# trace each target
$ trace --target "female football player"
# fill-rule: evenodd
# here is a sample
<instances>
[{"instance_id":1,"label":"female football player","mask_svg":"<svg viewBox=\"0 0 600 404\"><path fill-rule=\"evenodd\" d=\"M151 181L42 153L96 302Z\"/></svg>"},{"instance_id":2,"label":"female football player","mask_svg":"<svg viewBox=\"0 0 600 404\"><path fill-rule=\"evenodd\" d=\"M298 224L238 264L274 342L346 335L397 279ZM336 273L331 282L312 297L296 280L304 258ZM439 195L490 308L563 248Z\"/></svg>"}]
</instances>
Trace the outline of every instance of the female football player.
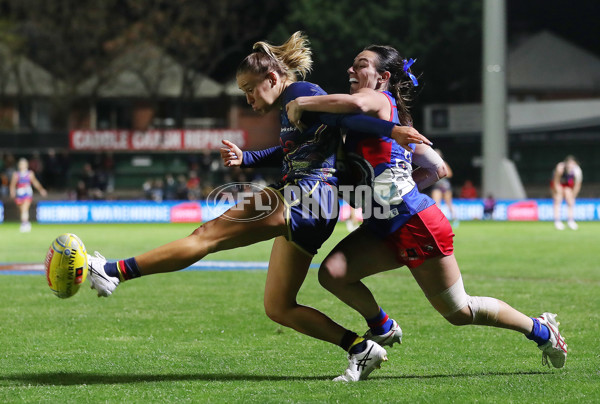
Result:
<instances>
[{"instance_id":1,"label":"female football player","mask_svg":"<svg viewBox=\"0 0 600 404\"><path fill-rule=\"evenodd\" d=\"M10 197L14 199L19 209L21 223L20 228L20 232L27 232L31 231L31 224L29 220L30 212L29 212L33 196L33 190L32 185L39 191L41 195L45 197L48 194L46 190L37 179L33 171L29 169L28 161L24 158L20 158L17 164L17 170L13 172L10 184Z\"/></svg>"},{"instance_id":2,"label":"female football player","mask_svg":"<svg viewBox=\"0 0 600 404\"><path fill-rule=\"evenodd\" d=\"M331 233L337 221L337 195L333 187L338 184L335 172L335 155L340 134L330 126L351 124L392 136L407 147L409 143L429 141L414 129L400 127L385 121L364 116L325 116L321 114L306 114L304 121L306 129L298 130L289 121L284 106L297 97L325 94L316 84L296 81L296 73L304 77L311 67L311 54L305 37L299 31L280 47L258 41L254 46L254 51L243 60L237 70L237 82L252 109L261 114L280 108L280 146L261 151L236 154L234 149L227 165L249 165L283 162L283 178L280 183L266 188L249 200L242 201L219 217L204 224L187 237L172 242L132 258L112 263L108 262L99 254L89 258L90 281L100 296L110 296L120 282L144 275L174 271L186 268L212 252L239 247L274 238L265 287L264 302L267 315L276 322L313 337L339 345L361 359L357 366L363 379L385 359L386 351L376 343L364 339L337 324L317 310L297 303L297 294L306 276L312 257ZM305 215L308 207L299 202L305 195L310 195L312 202L317 202L318 215ZM288 190L295 189L291 199Z\"/></svg>"},{"instance_id":3,"label":"female football player","mask_svg":"<svg viewBox=\"0 0 600 404\"><path fill-rule=\"evenodd\" d=\"M518 331L537 343L543 354L543 363L549 360L555 368L564 366L567 354L567 346L559 333L555 314L543 313L539 318L529 318L502 301L491 297L470 296L465 291L460 270L453 252L453 233L450 224L431 198L419 192L446 174L446 166L440 156L426 144L411 145L412 151L408 152L389 139L349 130L346 136L345 148L348 155L357 157L357 163L368 168L353 172L373 173L359 179L359 183L366 183L379 190L369 205L387 205L393 214L386 218L370 216L363 225L340 242L322 263L318 274L321 284L364 317L370 328L365 336L383 345L401 342L402 330L380 307L370 291L361 281L365 277L406 265L434 308L453 325L477 324L504 328ZM337 94L313 97L299 97L286 106L289 118L295 122L301 121L304 111L321 111L333 113L363 113L411 126L412 120L406 104L405 90L419 83L409 70L411 61L402 60L395 48L373 45L360 52L349 69L350 95ZM347 380L352 379L352 372L346 371ZM411 163L420 167L412 172ZM390 189L387 193L380 189Z\"/></svg>"},{"instance_id":4,"label":"female football player","mask_svg":"<svg viewBox=\"0 0 600 404\"><path fill-rule=\"evenodd\" d=\"M553 199L554 219L555 227L559 230L564 230L564 225L561 219L561 209L563 197L567 204L567 225L573 230L577 230L578 226L574 219L574 209L576 198L581 188L582 178L582 171L574 156L568 155L564 161L558 163L553 172L553 177L551 183L551 191Z\"/></svg>"}]
</instances>

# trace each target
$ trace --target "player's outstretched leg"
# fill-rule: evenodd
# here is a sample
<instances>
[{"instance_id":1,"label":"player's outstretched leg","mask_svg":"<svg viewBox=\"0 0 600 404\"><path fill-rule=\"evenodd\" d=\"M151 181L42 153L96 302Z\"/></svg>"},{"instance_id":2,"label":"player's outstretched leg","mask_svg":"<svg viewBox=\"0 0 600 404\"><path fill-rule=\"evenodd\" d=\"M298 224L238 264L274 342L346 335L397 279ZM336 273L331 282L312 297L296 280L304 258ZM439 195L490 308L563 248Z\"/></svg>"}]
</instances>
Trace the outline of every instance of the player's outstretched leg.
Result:
<instances>
[{"instance_id":1,"label":"player's outstretched leg","mask_svg":"<svg viewBox=\"0 0 600 404\"><path fill-rule=\"evenodd\" d=\"M231 208L223 215L204 224L195 230L191 235L158 247L140 255L116 262L107 262L103 259L91 257L88 265L90 282L93 289L98 289L98 296L110 296L118 285L124 281L146 275L177 271L188 267L213 252L245 246L287 234L287 230L284 214L284 205L275 191L269 188L265 188L255 196L251 203L240 203ZM268 214L264 212L273 212Z\"/></svg>"},{"instance_id":2,"label":"player's outstretched leg","mask_svg":"<svg viewBox=\"0 0 600 404\"><path fill-rule=\"evenodd\" d=\"M434 308L448 321L454 325L482 325L508 329L520 332L528 338L536 343L543 353L543 364L547 363L549 358L554 367L563 367L566 359L567 351L567 345L558 331L558 324L555 319L556 314L544 313L538 318L529 317L502 301L491 297L471 296L466 293L454 255L427 260L422 266L410 270Z\"/></svg>"}]
</instances>

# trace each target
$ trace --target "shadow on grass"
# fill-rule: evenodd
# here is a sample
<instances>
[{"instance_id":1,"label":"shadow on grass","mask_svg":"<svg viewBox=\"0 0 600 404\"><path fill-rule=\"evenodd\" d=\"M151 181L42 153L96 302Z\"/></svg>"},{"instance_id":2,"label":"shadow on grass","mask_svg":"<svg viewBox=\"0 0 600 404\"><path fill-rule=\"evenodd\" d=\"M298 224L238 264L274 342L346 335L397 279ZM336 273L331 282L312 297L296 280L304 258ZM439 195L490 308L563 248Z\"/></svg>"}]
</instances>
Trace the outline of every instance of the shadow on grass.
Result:
<instances>
[{"instance_id":1,"label":"shadow on grass","mask_svg":"<svg viewBox=\"0 0 600 404\"><path fill-rule=\"evenodd\" d=\"M112 374L65 372L46 372L44 373L29 373L0 376L0 380L4 381L36 385L86 385L109 384L128 384L171 381L291 381L330 380L336 375L310 376L255 375L251 374L205 374L201 373L193 374ZM474 374L463 373L457 374L406 375L390 376L375 376L370 380L386 380L451 378L530 375L536 375L549 373L538 371L520 371L518 372L490 372Z\"/></svg>"}]
</instances>

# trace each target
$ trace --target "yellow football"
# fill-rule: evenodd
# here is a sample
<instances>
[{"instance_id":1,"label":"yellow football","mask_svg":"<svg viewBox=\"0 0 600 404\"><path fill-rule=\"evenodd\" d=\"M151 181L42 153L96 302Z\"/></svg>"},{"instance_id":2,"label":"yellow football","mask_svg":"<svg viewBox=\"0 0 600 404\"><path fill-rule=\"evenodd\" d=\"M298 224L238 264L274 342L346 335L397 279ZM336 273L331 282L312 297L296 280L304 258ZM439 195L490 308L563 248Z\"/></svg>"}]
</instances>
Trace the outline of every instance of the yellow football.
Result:
<instances>
[{"instance_id":1,"label":"yellow football","mask_svg":"<svg viewBox=\"0 0 600 404\"><path fill-rule=\"evenodd\" d=\"M80 287L87 277L88 267L87 253L84 245L80 239L75 235L68 232L57 237L52 243L47 253L45 261L45 271L48 284L53 293L60 298L68 298L76 294Z\"/></svg>"}]
</instances>

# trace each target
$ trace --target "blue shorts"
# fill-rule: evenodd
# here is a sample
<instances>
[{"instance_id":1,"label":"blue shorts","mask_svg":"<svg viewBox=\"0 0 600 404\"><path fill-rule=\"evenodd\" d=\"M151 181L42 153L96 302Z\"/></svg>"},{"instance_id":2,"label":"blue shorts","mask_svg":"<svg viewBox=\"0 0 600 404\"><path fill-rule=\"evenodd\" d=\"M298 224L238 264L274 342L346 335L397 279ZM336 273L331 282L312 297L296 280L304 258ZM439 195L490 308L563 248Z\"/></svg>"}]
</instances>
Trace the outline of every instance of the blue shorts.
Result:
<instances>
[{"instance_id":1,"label":"blue shorts","mask_svg":"<svg viewBox=\"0 0 600 404\"><path fill-rule=\"evenodd\" d=\"M285 208L284 214L288 230L287 240L293 243L303 251L311 255L315 255L319 249L332 233L338 220L339 208L337 189L327 182L311 179L300 179L293 182L276 184L268 187L277 192L284 204Z\"/></svg>"}]
</instances>

